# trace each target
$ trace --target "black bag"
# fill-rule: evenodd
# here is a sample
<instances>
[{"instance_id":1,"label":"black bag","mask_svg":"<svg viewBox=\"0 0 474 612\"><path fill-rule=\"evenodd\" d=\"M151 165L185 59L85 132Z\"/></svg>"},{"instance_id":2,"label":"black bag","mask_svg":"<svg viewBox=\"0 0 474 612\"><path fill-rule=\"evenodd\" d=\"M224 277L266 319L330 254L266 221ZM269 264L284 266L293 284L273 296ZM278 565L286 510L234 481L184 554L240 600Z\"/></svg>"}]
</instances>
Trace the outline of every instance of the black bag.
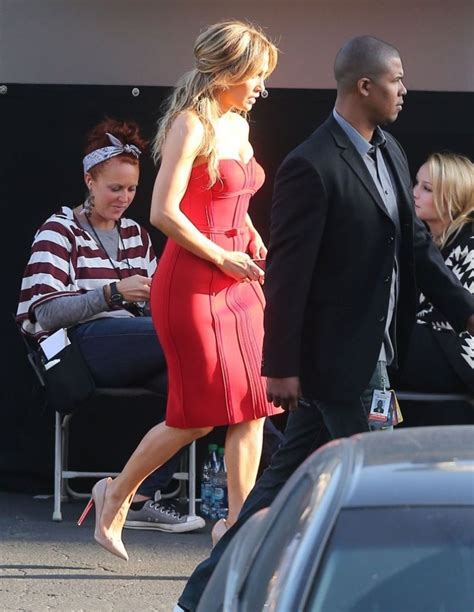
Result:
<instances>
[{"instance_id":1,"label":"black bag","mask_svg":"<svg viewBox=\"0 0 474 612\"><path fill-rule=\"evenodd\" d=\"M96 388L94 380L79 349L75 344L71 343L64 348L49 361L44 363L43 375L46 381L46 394L48 404L56 411L62 414L70 414L91 397ZM52 363L55 359L59 361L48 368L48 363Z\"/></svg>"}]
</instances>

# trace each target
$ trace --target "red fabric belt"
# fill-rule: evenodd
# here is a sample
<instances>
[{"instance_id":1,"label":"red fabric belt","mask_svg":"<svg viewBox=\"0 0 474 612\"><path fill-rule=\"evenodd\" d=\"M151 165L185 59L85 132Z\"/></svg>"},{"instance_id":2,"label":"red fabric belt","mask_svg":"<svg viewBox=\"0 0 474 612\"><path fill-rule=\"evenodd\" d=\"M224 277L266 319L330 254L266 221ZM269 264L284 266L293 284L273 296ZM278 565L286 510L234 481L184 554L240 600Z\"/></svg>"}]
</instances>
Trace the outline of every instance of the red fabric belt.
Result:
<instances>
[{"instance_id":1,"label":"red fabric belt","mask_svg":"<svg viewBox=\"0 0 474 612\"><path fill-rule=\"evenodd\" d=\"M196 226L198 230L204 233L217 234L222 234L228 237L234 237L238 235L242 235L246 232L248 228L246 226L242 227L232 228L206 227L202 226Z\"/></svg>"}]
</instances>

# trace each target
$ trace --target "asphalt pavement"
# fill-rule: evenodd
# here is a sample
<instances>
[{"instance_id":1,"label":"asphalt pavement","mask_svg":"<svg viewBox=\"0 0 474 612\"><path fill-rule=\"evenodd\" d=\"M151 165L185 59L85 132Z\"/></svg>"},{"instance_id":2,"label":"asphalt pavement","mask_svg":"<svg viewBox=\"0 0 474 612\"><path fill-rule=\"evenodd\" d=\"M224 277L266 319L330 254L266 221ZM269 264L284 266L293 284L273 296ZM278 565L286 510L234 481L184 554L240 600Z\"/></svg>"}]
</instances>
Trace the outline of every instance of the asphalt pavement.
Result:
<instances>
[{"instance_id":1,"label":"asphalt pavement","mask_svg":"<svg viewBox=\"0 0 474 612\"><path fill-rule=\"evenodd\" d=\"M155 531L125 530L123 538L130 558L127 563L107 552L93 541L94 515L92 511L80 528L75 525L85 503L81 501L73 501L63 504L63 522L52 522L52 498L38 498L25 494L0 492L0 610L30 611L57 610L65 611L154 610L170 612L195 566L208 555L211 545L210 531L212 526L209 522L204 529L182 534L172 534Z\"/></svg>"}]
</instances>

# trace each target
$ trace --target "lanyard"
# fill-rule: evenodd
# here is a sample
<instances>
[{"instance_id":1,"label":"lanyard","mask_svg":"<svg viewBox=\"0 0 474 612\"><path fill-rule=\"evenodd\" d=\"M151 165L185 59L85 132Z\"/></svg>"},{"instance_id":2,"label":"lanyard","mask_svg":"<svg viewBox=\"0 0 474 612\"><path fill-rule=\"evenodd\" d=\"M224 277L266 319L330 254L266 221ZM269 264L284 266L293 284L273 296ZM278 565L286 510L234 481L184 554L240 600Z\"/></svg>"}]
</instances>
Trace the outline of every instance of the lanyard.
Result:
<instances>
[{"instance_id":1,"label":"lanyard","mask_svg":"<svg viewBox=\"0 0 474 612\"><path fill-rule=\"evenodd\" d=\"M100 248L105 254L117 276L121 281L123 278L122 272L120 268L116 267L113 261L108 252L105 248L101 240L92 223L90 218L90 214L85 213L88 223L93 234L95 240L97 244ZM115 227L117 230L119 238L119 251L120 247L125 253L125 248L122 237L120 231L120 227L118 223L116 223ZM130 270L132 269L128 257L125 257L126 264Z\"/></svg>"},{"instance_id":2,"label":"lanyard","mask_svg":"<svg viewBox=\"0 0 474 612\"><path fill-rule=\"evenodd\" d=\"M105 248L90 219L90 215L86 214L85 215L95 240L100 249L104 252L119 280L123 279L122 271L120 268L116 267L109 254ZM145 309L145 302L126 302L123 307L135 316L143 316L146 314ZM117 230L119 238L119 246L125 253L125 246L120 231L120 221L115 226ZM76 222L84 231L88 231L82 225L76 215L74 215ZM129 260L127 256L124 257L129 270L133 270Z\"/></svg>"}]
</instances>

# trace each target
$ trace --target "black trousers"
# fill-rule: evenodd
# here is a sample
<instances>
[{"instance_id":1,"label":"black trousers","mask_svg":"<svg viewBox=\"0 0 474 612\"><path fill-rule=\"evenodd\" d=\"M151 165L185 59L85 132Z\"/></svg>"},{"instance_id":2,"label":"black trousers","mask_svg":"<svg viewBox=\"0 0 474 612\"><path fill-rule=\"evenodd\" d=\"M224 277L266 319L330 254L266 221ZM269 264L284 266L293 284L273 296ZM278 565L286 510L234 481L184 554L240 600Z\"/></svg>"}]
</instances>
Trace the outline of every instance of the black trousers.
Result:
<instances>
[{"instance_id":1,"label":"black trousers","mask_svg":"<svg viewBox=\"0 0 474 612\"><path fill-rule=\"evenodd\" d=\"M466 386L453 368L444 352L434 336L443 332L436 332L426 325L416 324L413 328L405 360L398 374L392 375L393 381L399 389L437 393L448 393L465 392Z\"/></svg>"},{"instance_id":2,"label":"black trousers","mask_svg":"<svg viewBox=\"0 0 474 612\"><path fill-rule=\"evenodd\" d=\"M436 332L426 325L416 324L413 329L406 357L400 372L391 375L394 386L397 390L418 391L428 393L468 393L467 386L457 374L435 336L443 332ZM470 424L474 423L474 412L471 406L465 402L438 402L434 403L405 401L401 405L404 418L403 426L411 427L416 426L451 425Z\"/></svg>"},{"instance_id":3,"label":"black trousers","mask_svg":"<svg viewBox=\"0 0 474 612\"><path fill-rule=\"evenodd\" d=\"M265 470L248 497L243 506L237 521L226 533L212 551L210 557L199 564L190 578L179 600L180 607L194 612L210 578L228 543L239 529L254 513L271 504L288 479L304 460L315 450L330 439L344 437L369 430L367 418L370 407L370 401L373 389L388 385L385 363L379 361L367 389L360 398L355 397L353 401L335 402L310 401L289 414L283 443L273 456L270 466Z\"/></svg>"}]
</instances>

